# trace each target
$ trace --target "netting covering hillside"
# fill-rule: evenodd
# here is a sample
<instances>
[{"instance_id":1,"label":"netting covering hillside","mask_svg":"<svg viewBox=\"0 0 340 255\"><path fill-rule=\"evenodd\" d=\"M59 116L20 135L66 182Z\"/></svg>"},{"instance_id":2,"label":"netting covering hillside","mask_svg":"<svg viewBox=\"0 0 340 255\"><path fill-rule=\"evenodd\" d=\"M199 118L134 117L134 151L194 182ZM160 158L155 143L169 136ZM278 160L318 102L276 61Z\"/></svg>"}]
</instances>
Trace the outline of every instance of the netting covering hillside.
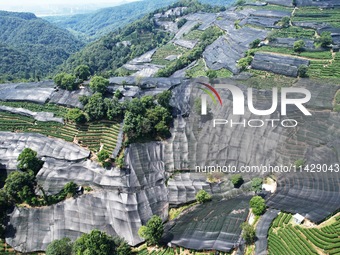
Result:
<instances>
[{"instance_id":1,"label":"netting covering hillside","mask_svg":"<svg viewBox=\"0 0 340 255\"><path fill-rule=\"evenodd\" d=\"M250 197L237 197L229 200L222 200L209 202L198 206L193 210L185 214L176 221L174 226L170 228L167 238L171 243L188 248L197 250L214 249L226 252L237 246L240 239L241 229L240 225L244 222L248 214L248 205Z\"/></svg>"}]
</instances>

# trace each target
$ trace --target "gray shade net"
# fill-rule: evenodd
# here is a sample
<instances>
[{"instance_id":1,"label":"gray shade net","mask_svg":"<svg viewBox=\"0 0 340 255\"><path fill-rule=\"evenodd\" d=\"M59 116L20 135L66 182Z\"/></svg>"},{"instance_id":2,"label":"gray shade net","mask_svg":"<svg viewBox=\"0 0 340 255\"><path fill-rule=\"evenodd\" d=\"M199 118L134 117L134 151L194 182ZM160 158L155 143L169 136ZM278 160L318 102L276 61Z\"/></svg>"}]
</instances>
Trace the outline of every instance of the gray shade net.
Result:
<instances>
[{"instance_id":1,"label":"gray shade net","mask_svg":"<svg viewBox=\"0 0 340 255\"><path fill-rule=\"evenodd\" d=\"M172 244L198 250L212 249L227 252L239 245L241 229L240 225L246 220L248 213L248 204L251 197L238 197L228 200L222 200L214 201L204 204L199 205L193 210L185 214L177 220L168 224L167 234L164 239L171 240Z\"/></svg>"},{"instance_id":2,"label":"gray shade net","mask_svg":"<svg viewBox=\"0 0 340 255\"><path fill-rule=\"evenodd\" d=\"M16 169L17 158L24 148L30 148L38 152L38 157L49 157L62 160L69 161L78 161L87 158L91 152L74 144L66 142L60 139L49 138L43 135L30 133L20 133L0 132L0 147L1 163L5 165L7 170L11 170Z\"/></svg>"},{"instance_id":3,"label":"gray shade net","mask_svg":"<svg viewBox=\"0 0 340 255\"><path fill-rule=\"evenodd\" d=\"M194 172L197 166L235 166L238 170L241 166L276 165L289 165L302 158L308 163L334 164L339 163L340 147L340 114L330 111L333 107L331 100L340 87L301 79L293 86L309 88L313 97L307 105L313 116L304 116L296 107L288 106L288 117L296 119L299 123L297 128L284 128L277 122L273 128L267 123L261 128L221 125L213 128L212 121L216 117L240 122L244 119L285 119L280 114L280 108L270 116L255 116L246 109L245 116L232 116L232 96L229 90L217 89L222 98L223 106L213 104L208 97L209 112L208 116L202 116L196 112L194 105L196 98L200 99L202 92L198 87L197 80L169 79L157 80L142 80L142 87L150 89L154 86L161 88L171 88L173 93L171 103L177 116L171 129L172 137L165 141L130 145L125 154L125 162L127 169L120 171L116 169L108 171L87 160L90 152L76 145L34 134L17 134L4 132L0 133L1 163L8 169L15 169L17 156L25 146L38 151L39 156L44 156L45 164L37 176L38 182L51 194L55 194L67 181L74 181L80 185L88 185L94 188L92 192L74 199L69 199L53 206L42 208L16 208L11 216L10 226L12 230L6 239L9 244L20 251L37 251L46 249L49 241L67 236L73 239L95 228L123 237L132 245L136 245L143 241L137 236L138 228L154 214L160 215L164 220L167 218L169 205L177 205L193 201L194 195L201 188L214 195L215 200L203 206L199 206L182 215L169 228L169 235L164 238L175 244L194 249L212 249L227 251L238 243L240 235L240 225L246 218L249 198L232 198L246 192L250 187L250 179L256 176L263 176L270 173L242 173L245 182L240 189L234 189L228 178L230 174L223 174L220 182L208 183L206 174ZM294 213L299 213L316 222L326 217L339 208L339 174L330 172L326 174L278 174L278 190L266 200L269 207ZM254 90L254 105L256 109L269 109L272 102L272 92L264 90ZM222 79L215 82L237 85L242 91L247 92L247 87L242 85L242 80ZM119 84L124 78L112 79L111 84Z\"/></svg>"},{"instance_id":4,"label":"gray shade net","mask_svg":"<svg viewBox=\"0 0 340 255\"><path fill-rule=\"evenodd\" d=\"M267 255L268 238L267 240L267 238L269 229L273 220L278 216L279 210L271 209L267 210L264 215L262 215L256 227L256 233L255 250L255 254L258 255Z\"/></svg>"},{"instance_id":5,"label":"gray shade net","mask_svg":"<svg viewBox=\"0 0 340 255\"><path fill-rule=\"evenodd\" d=\"M248 49L250 43L257 39L263 39L267 36L267 31L263 30L246 27L243 27L239 29L232 28L234 29L228 32L228 34L219 38L213 43L206 48L203 54L204 59L207 65L210 69L217 70L225 68L236 74L241 70L237 65L238 60L243 57L245 53Z\"/></svg>"},{"instance_id":6,"label":"gray shade net","mask_svg":"<svg viewBox=\"0 0 340 255\"><path fill-rule=\"evenodd\" d=\"M2 84L0 87L0 101L25 101L39 103L43 104L49 99L51 95L54 91L54 82L50 81L44 82L23 83L11 84Z\"/></svg>"},{"instance_id":7,"label":"gray shade net","mask_svg":"<svg viewBox=\"0 0 340 255\"><path fill-rule=\"evenodd\" d=\"M56 122L63 124L64 124L63 118L54 117L54 114L49 112L35 112L22 108L17 108L5 106L0 106L0 111L7 112L20 115L32 117L36 120L38 121L47 122L49 121Z\"/></svg>"},{"instance_id":8,"label":"gray shade net","mask_svg":"<svg viewBox=\"0 0 340 255\"><path fill-rule=\"evenodd\" d=\"M268 71L279 74L284 74L282 75L297 77L299 68L302 65L308 66L310 61L305 59L294 57L288 56L284 56L279 54L269 53L256 52L253 60L250 66L254 69Z\"/></svg>"}]
</instances>

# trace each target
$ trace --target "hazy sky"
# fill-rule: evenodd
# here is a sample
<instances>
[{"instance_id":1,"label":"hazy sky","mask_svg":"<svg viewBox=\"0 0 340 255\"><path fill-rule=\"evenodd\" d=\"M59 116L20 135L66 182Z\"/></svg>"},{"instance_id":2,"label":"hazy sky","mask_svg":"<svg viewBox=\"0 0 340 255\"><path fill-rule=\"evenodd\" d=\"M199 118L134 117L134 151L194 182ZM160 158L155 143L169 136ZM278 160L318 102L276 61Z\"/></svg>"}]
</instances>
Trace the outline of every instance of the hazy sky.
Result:
<instances>
[{"instance_id":1,"label":"hazy sky","mask_svg":"<svg viewBox=\"0 0 340 255\"><path fill-rule=\"evenodd\" d=\"M102 3L111 4L115 5L122 2L131 2L136 0L85 0L16 0L4 1L0 0L0 6L6 7L7 6L19 5L23 6L42 5L75 5L80 4L78 5L85 4L98 4Z\"/></svg>"},{"instance_id":2,"label":"hazy sky","mask_svg":"<svg viewBox=\"0 0 340 255\"><path fill-rule=\"evenodd\" d=\"M103 6L103 7L112 6L135 1L139 0L0 0L0 10L13 11L25 11L38 13L45 12L49 12L53 10L57 12L61 8L69 8L86 9L90 6L94 6L98 7Z\"/></svg>"}]
</instances>

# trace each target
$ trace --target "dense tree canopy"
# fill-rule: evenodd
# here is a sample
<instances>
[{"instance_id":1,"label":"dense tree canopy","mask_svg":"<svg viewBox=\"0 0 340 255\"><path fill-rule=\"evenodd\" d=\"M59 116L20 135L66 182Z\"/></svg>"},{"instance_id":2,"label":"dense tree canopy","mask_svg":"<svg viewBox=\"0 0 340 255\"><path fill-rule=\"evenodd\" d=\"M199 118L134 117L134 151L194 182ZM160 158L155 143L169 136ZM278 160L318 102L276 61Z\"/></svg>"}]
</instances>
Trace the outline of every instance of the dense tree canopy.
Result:
<instances>
[{"instance_id":1,"label":"dense tree canopy","mask_svg":"<svg viewBox=\"0 0 340 255\"><path fill-rule=\"evenodd\" d=\"M103 95L99 93L95 93L88 99L88 103L84 106L84 110L88 115L90 120L99 120L105 118L106 116L107 107L102 96Z\"/></svg>"},{"instance_id":2,"label":"dense tree canopy","mask_svg":"<svg viewBox=\"0 0 340 255\"><path fill-rule=\"evenodd\" d=\"M66 115L66 119L69 121L74 122L80 124L86 122L86 116L83 111L78 108L72 108L74 109L69 109Z\"/></svg>"},{"instance_id":3,"label":"dense tree canopy","mask_svg":"<svg viewBox=\"0 0 340 255\"><path fill-rule=\"evenodd\" d=\"M30 199L34 196L34 192L35 178L34 174L32 171L24 172L14 171L8 175L7 180L6 178L4 189L9 198L10 199L15 202L18 203L26 202L30 202Z\"/></svg>"},{"instance_id":4,"label":"dense tree canopy","mask_svg":"<svg viewBox=\"0 0 340 255\"><path fill-rule=\"evenodd\" d=\"M58 73L54 78L54 81L60 88L65 89L70 91L74 90L78 88L78 85L76 81L76 77L74 75L63 72L62 73Z\"/></svg>"},{"instance_id":5,"label":"dense tree canopy","mask_svg":"<svg viewBox=\"0 0 340 255\"><path fill-rule=\"evenodd\" d=\"M256 192L260 192L262 189L262 185L263 181L262 178L256 177L254 178L253 178L251 183L252 189L252 190Z\"/></svg>"},{"instance_id":6,"label":"dense tree canopy","mask_svg":"<svg viewBox=\"0 0 340 255\"><path fill-rule=\"evenodd\" d=\"M44 162L37 157L37 152L29 148L26 148L19 154L18 159L18 168L21 170L26 171L31 170L36 174L42 167L44 163Z\"/></svg>"},{"instance_id":7,"label":"dense tree canopy","mask_svg":"<svg viewBox=\"0 0 340 255\"><path fill-rule=\"evenodd\" d=\"M264 213L265 209L266 211L266 207L265 200L260 196L254 196L250 201L250 203L249 203L253 213L258 216Z\"/></svg>"},{"instance_id":8,"label":"dense tree canopy","mask_svg":"<svg viewBox=\"0 0 340 255\"><path fill-rule=\"evenodd\" d=\"M69 238L64 238L62 239L53 241L53 242L49 244L46 250L46 255L72 255L72 250L73 244Z\"/></svg>"},{"instance_id":9,"label":"dense tree canopy","mask_svg":"<svg viewBox=\"0 0 340 255\"><path fill-rule=\"evenodd\" d=\"M103 255L113 255L117 254L116 251L116 245L113 238L105 233L98 230L93 230L88 234L84 234L74 242L73 248L74 254Z\"/></svg>"},{"instance_id":10,"label":"dense tree canopy","mask_svg":"<svg viewBox=\"0 0 340 255\"><path fill-rule=\"evenodd\" d=\"M155 245L156 243L157 245L160 240L163 234L164 230L162 219L158 216L157 215L153 215L150 220L149 220L145 226L141 226L139 230L138 231L138 235L146 240L148 244Z\"/></svg>"},{"instance_id":11,"label":"dense tree canopy","mask_svg":"<svg viewBox=\"0 0 340 255\"><path fill-rule=\"evenodd\" d=\"M90 71L89 67L86 65L80 65L76 67L74 73L75 71L75 76L80 79L83 80L87 80L91 74Z\"/></svg>"},{"instance_id":12,"label":"dense tree canopy","mask_svg":"<svg viewBox=\"0 0 340 255\"><path fill-rule=\"evenodd\" d=\"M95 76L91 79L90 83L90 87L94 92L98 92L99 93L105 94L107 88L109 84L109 81L103 77L101 76Z\"/></svg>"},{"instance_id":13,"label":"dense tree canopy","mask_svg":"<svg viewBox=\"0 0 340 255\"><path fill-rule=\"evenodd\" d=\"M69 31L59 28L40 18L37 18L34 14L28 13L21 13L0 11L0 57L1 61L0 70L0 79L8 80L23 79L32 79L38 80L43 78L54 72L57 66L61 64L73 53L79 50L84 45L74 37Z\"/></svg>"}]
</instances>

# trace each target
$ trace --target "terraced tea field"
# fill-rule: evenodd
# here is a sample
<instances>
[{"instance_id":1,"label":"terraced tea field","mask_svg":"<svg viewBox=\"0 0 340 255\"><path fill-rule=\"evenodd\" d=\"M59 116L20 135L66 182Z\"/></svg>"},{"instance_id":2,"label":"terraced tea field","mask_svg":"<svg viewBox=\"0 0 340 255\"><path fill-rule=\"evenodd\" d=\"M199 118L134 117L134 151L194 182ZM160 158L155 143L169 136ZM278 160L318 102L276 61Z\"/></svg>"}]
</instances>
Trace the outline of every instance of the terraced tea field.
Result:
<instances>
[{"instance_id":1,"label":"terraced tea field","mask_svg":"<svg viewBox=\"0 0 340 255\"><path fill-rule=\"evenodd\" d=\"M116 146L118 134L120 129L121 124L111 121L104 121L89 123L82 125L76 125L71 123L67 123L64 125L54 122L42 122L36 121L32 118L15 114L0 112L0 131L21 132L28 132L39 133L44 135L62 139L69 142L73 142L75 138L82 146L87 147L92 151L97 152L102 144L104 145L104 149L110 152L112 152Z\"/></svg>"},{"instance_id":2,"label":"terraced tea field","mask_svg":"<svg viewBox=\"0 0 340 255\"><path fill-rule=\"evenodd\" d=\"M324 9L313 7L306 7L302 8L298 8L295 13L292 20L293 22L297 21L310 22L327 23L333 27L340 27L340 22L339 24L340 17L340 13L339 8L329 9Z\"/></svg>"},{"instance_id":3,"label":"terraced tea field","mask_svg":"<svg viewBox=\"0 0 340 255\"><path fill-rule=\"evenodd\" d=\"M302 226L294 225L290 222L292 215L283 213L280 214L273 222L268 234L268 248L269 254L277 255L284 254L297 254L295 255L304 254L327 254L331 255L340 254L340 216L334 217L329 223L322 227L307 228Z\"/></svg>"}]
</instances>

